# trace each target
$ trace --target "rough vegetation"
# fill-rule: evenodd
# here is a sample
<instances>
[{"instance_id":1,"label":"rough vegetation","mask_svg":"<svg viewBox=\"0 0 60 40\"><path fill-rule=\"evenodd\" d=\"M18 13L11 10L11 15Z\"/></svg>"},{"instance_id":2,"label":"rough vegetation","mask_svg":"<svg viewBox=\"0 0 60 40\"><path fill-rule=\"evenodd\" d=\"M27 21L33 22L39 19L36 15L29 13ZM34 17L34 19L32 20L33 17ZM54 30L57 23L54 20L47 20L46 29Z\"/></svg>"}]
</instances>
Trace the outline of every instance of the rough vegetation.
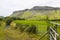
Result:
<instances>
[{"instance_id":1,"label":"rough vegetation","mask_svg":"<svg viewBox=\"0 0 60 40\"><path fill-rule=\"evenodd\" d=\"M60 8L50 7L46 6L42 7L43 6L39 7L41 6L36 6L30 9L27 9L18 11L14 11L12 15L7 17L2 17L1 15L0 20L0 40L39 40L39 39L42 40L49 40L49 33L43 37L42 37L49 29L49 26L52 25L48 23L51 21L55 21L54 22L60 23ZM60 29L60 28L56 28L59 29L57 31L60 35L60 31L59 33ZM40 39L41 37L43 38L41 39Z\"/></svg>"}]
</instances>

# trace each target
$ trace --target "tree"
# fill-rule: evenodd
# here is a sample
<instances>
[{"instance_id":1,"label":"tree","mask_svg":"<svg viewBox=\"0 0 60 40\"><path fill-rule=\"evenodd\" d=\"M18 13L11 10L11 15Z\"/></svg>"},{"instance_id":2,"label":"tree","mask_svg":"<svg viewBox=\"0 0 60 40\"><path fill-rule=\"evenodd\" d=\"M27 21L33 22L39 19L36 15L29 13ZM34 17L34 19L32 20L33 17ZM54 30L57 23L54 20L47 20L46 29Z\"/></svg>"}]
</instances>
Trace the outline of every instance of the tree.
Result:
<instances>
[{"instance_id":1,"label":"tree","mask_svg":"<svg viewBox=\"0 0 60 40\"><path fill-rule=\"evenodd\" d=\"M31 25L31 27L26 30L29 34L30 33L36 34L37 33L37 29L35 25Z\"/></svg>"},{"instance_id":2,"label":"tree","mask_svg":"<svg viewBox=\"0 0 60 40\"><path fill-rule=\"evenodd\" d=\"M24 19L13 17L6 17L4 18L6 22L6 25L10 25L11 22L15 20L24 20Z\"/></svg>"}]
</instances>

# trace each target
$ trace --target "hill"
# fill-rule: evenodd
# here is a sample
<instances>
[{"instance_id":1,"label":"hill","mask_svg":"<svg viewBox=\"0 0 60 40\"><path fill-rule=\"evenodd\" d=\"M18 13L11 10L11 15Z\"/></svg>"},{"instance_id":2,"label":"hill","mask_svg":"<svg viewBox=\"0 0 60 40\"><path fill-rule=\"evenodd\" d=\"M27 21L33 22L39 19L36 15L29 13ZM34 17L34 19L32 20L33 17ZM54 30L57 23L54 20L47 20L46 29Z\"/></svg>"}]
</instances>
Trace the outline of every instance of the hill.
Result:
<instances>
[{"instance_id":1,"label":"hill","mask_svg":"<svg viewBox=\"0 0 60 40\"><path fill-rule=\"evenodd\" d=\"M12 17L16 17L23 18L27 20L35 20L46 19L47 15L49 18L50 19L60 19L60 15L59 17L60 13L60 8L59 7L55 7L45 6L34 6L34 7L30 9L27 9L16 11L15 10L11 16Z\"/></svg>"}]
</instances>

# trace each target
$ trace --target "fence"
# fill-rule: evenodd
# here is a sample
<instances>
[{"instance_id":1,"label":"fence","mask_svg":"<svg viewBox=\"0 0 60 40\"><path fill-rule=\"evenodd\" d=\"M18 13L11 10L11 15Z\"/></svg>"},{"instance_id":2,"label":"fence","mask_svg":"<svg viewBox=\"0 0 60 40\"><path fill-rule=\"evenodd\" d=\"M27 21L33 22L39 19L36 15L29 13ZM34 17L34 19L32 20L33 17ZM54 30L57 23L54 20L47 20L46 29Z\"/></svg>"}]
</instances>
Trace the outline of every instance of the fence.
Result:
<instances>
[{"instance_id":1,"label":"fence","mask_svg":"<svg viewBox=\"0 0 60 40\"><path fill-rule=\"evenodd\" d=\"M50 22L53 26L54 24L54 27L50 27L50 40L57 40L57 38L59 35L57 31L57 27L60 26L60 24L54 22Z\"/></svg>"},{"instance_id":2,"label":"fence","mask_svg":"<svg viewBox=\"0 0 60 40\"><path fill-rule=\"evenodd\" d=\"M53 26L49 26L49 30L38 40L41 40L45 35L49 34L50 38L48 39L53 40L58 40L59 35L57 31L57 27L60 26L60 24L53 22L49 22L49 24L55 25L52 27Z\"/></svg>"}]
</instances>

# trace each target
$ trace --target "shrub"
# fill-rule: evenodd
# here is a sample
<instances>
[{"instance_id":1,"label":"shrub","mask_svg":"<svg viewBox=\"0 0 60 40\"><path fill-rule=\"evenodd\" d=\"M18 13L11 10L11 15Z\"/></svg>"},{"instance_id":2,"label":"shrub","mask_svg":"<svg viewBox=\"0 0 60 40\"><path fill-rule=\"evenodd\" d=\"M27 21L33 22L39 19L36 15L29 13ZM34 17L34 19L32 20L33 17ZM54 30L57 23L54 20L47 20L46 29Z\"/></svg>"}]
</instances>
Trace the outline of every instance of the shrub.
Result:
<instances>
[{"instance_id":1,"label":"shrub","mask_svg":"<svg viewBox=\"0 0 60 40\"><path fill-rule=\"evenodd\" d=\"M26 28L30 26L28 25L27 25L23 24L25 25L21 24L20 26L20 30L21 32L25 31Z\"/></svg>"},{"instance_id":2,"label":"shrub","mask_svg":"<svg viewBox=\"0 0 60 40\"><path fill-rule=\"evenodd\" d=\"M32 33L36 34L37 32L37 30L35 29L37 29L35 25L31 25L31 27L26 30L28 33Z\"/></svg>"}]
</instances>

